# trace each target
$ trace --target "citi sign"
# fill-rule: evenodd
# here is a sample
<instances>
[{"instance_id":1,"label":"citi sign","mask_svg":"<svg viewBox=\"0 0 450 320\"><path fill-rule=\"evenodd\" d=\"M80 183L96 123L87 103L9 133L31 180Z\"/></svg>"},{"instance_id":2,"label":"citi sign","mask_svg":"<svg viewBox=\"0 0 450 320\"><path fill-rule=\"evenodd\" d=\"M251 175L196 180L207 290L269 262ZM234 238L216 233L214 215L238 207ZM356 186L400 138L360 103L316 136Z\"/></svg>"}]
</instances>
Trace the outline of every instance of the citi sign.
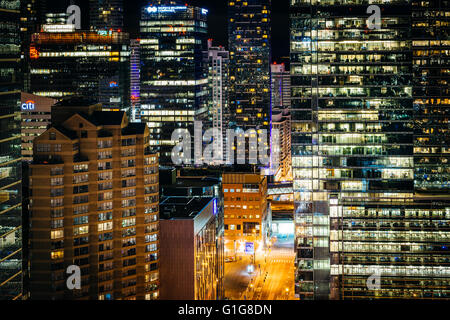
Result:
<instances>
[{"instance_id":1,"label":"citi sign","mask_svg":"<svg viewBox=\"0 0 450 320\"><path fill-rule=\"evenodd\" d=\"M26 101L26 102L22 104L21 109L25 111L34 110L35 108L35 102L31 100L30 100Z\"/></svg>"}]
</instances>

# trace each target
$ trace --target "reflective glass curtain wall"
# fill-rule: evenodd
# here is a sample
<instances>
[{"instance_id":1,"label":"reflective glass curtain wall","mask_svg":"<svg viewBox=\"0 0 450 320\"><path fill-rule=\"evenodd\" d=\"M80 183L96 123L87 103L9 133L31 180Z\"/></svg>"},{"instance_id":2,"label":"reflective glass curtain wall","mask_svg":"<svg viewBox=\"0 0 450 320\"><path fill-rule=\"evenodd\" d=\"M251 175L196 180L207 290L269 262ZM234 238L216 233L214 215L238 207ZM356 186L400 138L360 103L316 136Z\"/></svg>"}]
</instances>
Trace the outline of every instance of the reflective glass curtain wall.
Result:
<instances>
[{"instance_id":1,"label":"reflective glass curtain wall","mask_svg":"<svg viewBox=\"0 0 450 320\"><path fill-rule=\"evenodd\" d=\"M269 129L270 115L270 61L271 57L270 48L270 0L229 0L228 5L228 13L229 17L228 28L230 59L230 108L232 125L246 130L250 128L257 129Z\"/></svg>"},{"instance_id":2,"label":"reflective glass curtain wall","mask_svg":"<svg viewBox=\"0 0 450 320\"><path fill-rule=\"evenodd\" d=\"M21 157L20 100L20 92L22 88L20 64L21 37L20 32L20 1L1 1L0 6L0 125L1 129L0 138L0 299L19 299L22 294L22 234Z\"/></svg>"},{"instance_id":3,"label":"reflective glass curtain wall","mask_svg":"<svg viewBox=\"0 0 450 320\"><path fill-rule=\"evenodd\" d=\"M171 140L172 131L179 128L187 128L193 138L194 132L194 119L201 119L207 116L208 79L202 60L202 52L206 49L207 33L207 16L208 10L173 1L169 4L153 5L143 7L141 12L140 29L140 48L141 70L140 96L141 106L141 121L147 123L151 134L151 143L160 153L160 163L171 163L171 151L176 142Z\"/></svg>"},{"instance_id":4,"label":"reflective glass curtain wall","mask_svg":"<svg viewBox=\"0 0 450 320\"><path fill-rule=\"evenodd\" d=\"M123 28L123 0L89 0L90 11L90 26L95 30L107 30L111 29L115 31L119 30Z\"/></svg>"},{"instance_id":5,"label":"reflective glass curtain wall","mask_svg":"<svg viewBox=\"0 0 450 320\"><path fill-rule=\"evenodd\" d=\"M396 281L412 275L412 269L408 259L412 259L423 234L411 231L412 222L403 222L407 214L405 207L413 198L413 168L412 73L410 33L410 7L407 1L368 1L360 0L340 1L292 0L291 4L292 156L293 167L297 258L296 269L296 293L302 299L353 299L379 297L406 297L409 293ZM378 3L382 8L381 30L370 30L367 26L367 6ZM387 284L383 290L371 291L366 288L366 278L378 271L384 273ZM422 276L429 272L421 269Z\"/></svg>"}]
</instances>

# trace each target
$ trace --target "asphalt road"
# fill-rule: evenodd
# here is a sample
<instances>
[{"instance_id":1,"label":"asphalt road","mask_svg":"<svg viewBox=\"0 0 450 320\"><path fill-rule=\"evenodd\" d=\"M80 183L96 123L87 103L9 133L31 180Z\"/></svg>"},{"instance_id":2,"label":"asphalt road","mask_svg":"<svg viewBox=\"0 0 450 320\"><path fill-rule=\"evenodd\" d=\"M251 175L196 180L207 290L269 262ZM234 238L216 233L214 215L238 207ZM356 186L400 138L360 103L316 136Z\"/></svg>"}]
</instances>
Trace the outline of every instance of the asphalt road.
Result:
<instances>
[{"instance_id":1,"label":"asphalt road","mask_svg":"<svg viewBox=\"0 0 450 320\"><path fill-rule=\"evenodd\" d=\"M256 256L256 267L253 273L247 272L247 267L251 262L251 256L242 256L240 260L226 263L225 268L225 288L226 296L232 300L279 300L294 299L294 262L293 237L285 239L279 239L266 251L267 257L262 253Z\"/></svg>"}]
</instances>

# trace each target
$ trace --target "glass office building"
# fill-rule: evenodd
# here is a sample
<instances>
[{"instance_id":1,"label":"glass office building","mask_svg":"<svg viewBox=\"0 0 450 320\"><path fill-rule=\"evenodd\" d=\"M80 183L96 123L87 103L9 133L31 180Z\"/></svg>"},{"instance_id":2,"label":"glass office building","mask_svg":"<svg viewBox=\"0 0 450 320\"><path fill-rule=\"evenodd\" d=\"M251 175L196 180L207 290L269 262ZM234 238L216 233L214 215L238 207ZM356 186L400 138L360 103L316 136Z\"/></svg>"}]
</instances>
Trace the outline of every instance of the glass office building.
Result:
<instances>
[{"instance_id":1,"label":"glass office building","mask_svg":"<svg viewBox=\"0 0 450 320\"><path fill-rule=\"evenodd\" d=\"M230 112L233 116L232 125L245 130L249 128L258 129L269 129L270 117L270 61L271 57L270 50L270 0L229 0L228 5L228 29L230 60Z\"/></svg>"},{"instance_id":2,"label":"glass office building","mask_svg":"<svg viewBox=\"0 0 450 320\"><path fill-rule=\"evenodd\" d=\"M140 54L141 68L140 72L141 82L140 87L141 121L147 123L151 133L151 143L160 153L160 163L171 163L171 151L176 142L171 140L172 133L175 129L182 128L188 129L191 135L194 135L194 120L201 120L207 117L208 78L202 60L202 52L206 49L207 33L207 16L208 10L192 6L176 1L158 1L151 5L143 7L141 11L140 30Z\"/></svg>"},{"instance_id":3,"label":"glass office building","mask_svg":"<svg viewBox=\"0 0 450 320\"><path fill-rule=\"evenodd\" d=\"M20 117L20 92L22 88L20 62L21 45L20 26L20 1L1 1L0 6L0 126L2 128L0 136L0 300L20 299L22 295L22 209L21 178L21 140Z\"/></svg>"},{"instance_id":4,"label":"glass office building","mask_svg":"<svg viewBox=\"0 0 450 320\"><path fill-rule=\"evenodd\" d=\"M412 39L414 78L413 90L414 100L415 130L414 150L415 172L415 190L423 193L448 194L450 190L450 131L449 126L450 104L450 68L449 64L450 50L450 24L449 20L450 12L448 1L437 0L425 2L414 0L412 4Z\"/></svg>"},{"instance_id":5,"label":"glass office building","mask_svg":"<svg viewBox=\"0 0 450 320\"><path fill-rule=\"evenodd\" d=\"M367 25L369 1L347 0L343 6L339 1L295 0L291 5L292 138L297 261L296 266L296 292L301 299L413 298L423 293L424 283L433 276L448 277L449 269L430 261L432 250L439 250L437 245L448 243L445 235L432 228L442 222L422 219L444 219L448 213L428 207L420 209L413 206L414 179L413 134L411 19L411 8L408 1L379 1L383 8L380 29L369 29ZM367 278L381 273L381 290L370 290L366 285Z\"/></svg>"},{"instance_id":6,"label":"glass office building","mask_svg":"<svg viewBox=\"0 0 450 320\"><path fill-rule=\"evenodd\" d=\"M79 95L92 98L103 105L104 109L111 110L121 110L128 111L130 104L130 66L129 37L127 33L111 31L66 31L67 25L43 25L46 31L33 34L29 50L30 62L30 93L38 95L58 99L68 96Z\"/></svg>"}]
</instances>

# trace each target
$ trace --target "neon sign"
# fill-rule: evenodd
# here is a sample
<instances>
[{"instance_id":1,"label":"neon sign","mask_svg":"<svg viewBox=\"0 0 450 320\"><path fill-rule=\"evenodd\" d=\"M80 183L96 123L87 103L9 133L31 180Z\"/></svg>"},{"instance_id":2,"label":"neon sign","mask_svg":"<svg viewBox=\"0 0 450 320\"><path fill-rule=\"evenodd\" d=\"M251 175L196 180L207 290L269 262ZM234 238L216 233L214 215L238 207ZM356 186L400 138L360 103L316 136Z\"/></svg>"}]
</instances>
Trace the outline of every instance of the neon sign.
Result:
<instances>
[{"instance_id":1,"label":"neon sign","mask_svg":"<svg viewBox=\"0 0 450 320\"><path fill-rule=\"evenodd\" d=\"M39 57L39 53L37 49L35 48L37 47L31 46L30 47L30 58L33 59L38 59Z\"/></svg>"},{"instance_id":2,"label":"neon sign","mask_svg":"<svg viewBox=\"0 0 450 320\"><path fill-rule=\"evenodd\" d=\"M36 109L35 108L35 102L31 100L27 100L26 102L22 104L21 109L27 111Z\"/></svg>"},{"instance_id":3,"label":"neon sign","mask_svg":"<svg viewBox=\"0 0 450 320\"><path fill-rule=\"evenodd\" d=\"M113 81L112 80L109 84L109 87L112 88L118 87L118 86L117 82Z\"/></svg>"}]
</instances>

